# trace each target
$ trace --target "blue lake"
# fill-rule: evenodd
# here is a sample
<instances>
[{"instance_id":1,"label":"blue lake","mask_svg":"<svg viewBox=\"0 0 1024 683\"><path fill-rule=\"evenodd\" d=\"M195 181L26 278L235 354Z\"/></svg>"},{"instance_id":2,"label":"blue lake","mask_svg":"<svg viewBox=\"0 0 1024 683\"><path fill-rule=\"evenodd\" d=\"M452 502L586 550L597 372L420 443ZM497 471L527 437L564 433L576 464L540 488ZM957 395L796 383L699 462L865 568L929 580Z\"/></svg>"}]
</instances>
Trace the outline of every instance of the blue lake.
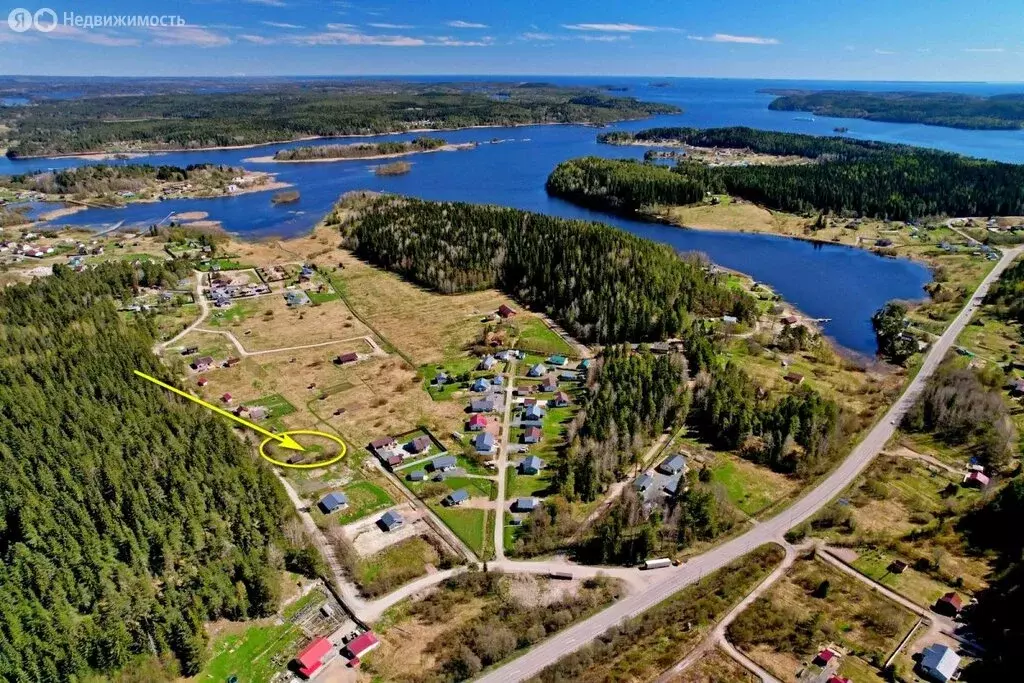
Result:
<instances>
[{"instance_id":1,"label":"blue lake","mask_svg":"<svg viewBox=\"0 0 1024 683\"><path fill-rule=\"evenodd\" d=\"M695 231L636 221L584 209L546 195L543 182L559 161L582 155L640 157L643 149L596 144L597 129L580 126L532 126L437 132L449 142L481 142L474 150L423 154L409 157L414 169L405 176L379 177L372 172L381 161L286 164L248 162L247 158L271 155L278 149L311 143L290 143L243 149L158 154L118 163L152 163L182 165L204 162L235 165L278 173L278 179L293 183L302 195L298 203L272 206L268 192L205 200L176 200L112 209L89 210L60 219L61 224L102 226L123 220L128 224L149 225L175 212L204 211L231 232L250 239L301 234L313 227L344 191L363 189L401 193L429 199L492 203L561 216L603 221L641 236L671 244L681 251L700 251L720 265L744 272L768 284L810 316L833 319L824 329L841 344L858 352L873 353L875 345L869 317L890 298L920 299L931 274L925 268L911 261L881 258L862 250L759 235ZM1024 162L1024 131L968 131L926 126L810 117L798 113L768 111L772 96L755 92L762 87L958 91L979 94L1021 91L1021 86L984 84L836 83L693 79L601 78L544 78L559 83L623 85L630 90L619 94L678 105L684 113L617 124L613 129L635 130L655 126L739 126L828 135L838 126L846 126L851 137L919 145L1010 162ZM77 158L18 160L0 159L0 175L92 163ZM412 134L360 139L409 139Z\"/></svg>"}]
</instances>

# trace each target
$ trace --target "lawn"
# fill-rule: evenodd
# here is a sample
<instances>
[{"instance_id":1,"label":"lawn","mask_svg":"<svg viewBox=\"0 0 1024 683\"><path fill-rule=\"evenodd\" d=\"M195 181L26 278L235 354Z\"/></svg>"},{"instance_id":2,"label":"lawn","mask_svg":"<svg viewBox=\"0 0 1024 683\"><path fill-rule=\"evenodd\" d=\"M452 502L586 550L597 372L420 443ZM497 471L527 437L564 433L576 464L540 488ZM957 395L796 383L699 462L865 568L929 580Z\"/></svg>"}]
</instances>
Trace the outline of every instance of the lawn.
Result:
<instances>
[{"instance_id":1,"label":"lawn","mask_svg":"<svg viewBox=\"0 0 1024 683\"><path fill-rule=\"evenodd\" d=\"M258 300L235 300L231 306L225 309L214 309L205 323L213 327L220 327L239 323L249 318L256 313L260 303Z\"/></svg>"},{"instance_id":2,"label":"lawn","mask_svg":"<svg viewBox=\"0 0 1024 683\"><path fill-rule=\"evenodd\" d=\"M485 546L486 530L486 510L476 509L449 508L433 502L428 505L450 529L479 556L484 557L486 550Z\"/></svg>"},{"instance_id":3,"label":"lawn","mask_svg":"<svg viewBox=\"0 0 1024 683\"><path fill-rule=\"evenodd\" d=\"M425 574L427 564L437 565L440 560L438 553L434 547L420 536L416 536L401 541L376 554L361 559L355 564L354 577L364 593L373 597L385 594L408 582Z\"/></svg>"},{"instance_id":4,"label":"lawn","mask_svg":"<svg viewBox=\"0 0 1024 683\"><path fill-rule=\"evenodd\" d=\"M549 492L552 473L550 468L542 469L538 475L522 475L513 467L509 467L506 472L506 499L521 497L535 496L542 497Z\"/></svg>"},{"instance_id":5,"label":"lawn","mask_svg":"<svg viewBox=\"0 0 1024 683\"><path fill-rule=\"evenodd\" d=\"M574 355L575 349L551 329L539 318L518 316L514 324L518 331L517 348L536 352L542 354L552 355L556 354L569 356Z\"/></svg>"},{"instance_id":6,"label":"lawn","mask_svg":"<svg viewBox=\"0 0 1024 683\"><path fill-rule=\"evenodd\" d=\"M326 596L322 591L314 589L309 591L307 594L301 597L284 607L281 613L283 618L288 621L308 607L313 606L317 606L326 601Z\"/></svg>"},{"instance_id":7,"label":"lawn","mask_svg":"<svg viewBox=\"0 0 1024 683\"><path fill-rule=\"evenodd\" d=\"M244 404L248 407L265 407L268 411L267 419L276 419L296 412L296 408L289 401L279 394L272 394Z\"/></svg>"},{"instance_id":8,"label":"lawn","mask_svg":"<svg viewBox=\"0 0 1024 683\"><path fill-rule=\"evenodd\" d=\"M237 676L239 683L265 683L286 666L297 646L304 637L301 630L290 624L273 626L250 626L241 634L230 634L214 642L212 658L194 680L204 683L223 683L233 676Z\"/></svg>"},{"instance_id":9,"label":"lawn","mask_svg":"<svg viewBox=\"0 0 1024 683\"><path fill-rule=\"evenodd\" d=\"M909 567L901 574L894 574L887 568L896 557L877 550L870 550L859 555L858 559L852 563L853 567L865 575L901 594L923 607L930 607L940 597L950 589L936 580Z\"/></svg>"},{"instance_id":10,"label":"lawn","mask_svg":"<svg viewBox=\"0 0 1024 683\"><path fill-rule=\"evenodd\" d=\"M362 518L379 510L391 507L394 503L388 493L374 483L367 481L358 481L343 487L343 493L348 497L348 506L336 516L338 523L344 525Z\"/></svg>"},{"instance_id":11,"label":"lawn","mask_svg":"<svg viewBox=\"0 0 1024 683\"><path fill-rule=\"evenodd\" d=\"M795 487L783 477L764 468L736 457L719 453L712 468L712 480L723 487L730 501L748 516L755 516L789 494Z\"/></svg>"},{"instance_id":12,"label":"lawn","mask_svg":"<svg viewBox=\"0 0 1024 683\"><path fill-rule=\"evenodd\" d=\"M216 264L221 271L240 270L245 270L254 268L255 266L244 264L231 257L214 258L207 262L203 262L196 266L196 269L202 271L209 271L213 269Z\"/></svg>"}]
</instances>

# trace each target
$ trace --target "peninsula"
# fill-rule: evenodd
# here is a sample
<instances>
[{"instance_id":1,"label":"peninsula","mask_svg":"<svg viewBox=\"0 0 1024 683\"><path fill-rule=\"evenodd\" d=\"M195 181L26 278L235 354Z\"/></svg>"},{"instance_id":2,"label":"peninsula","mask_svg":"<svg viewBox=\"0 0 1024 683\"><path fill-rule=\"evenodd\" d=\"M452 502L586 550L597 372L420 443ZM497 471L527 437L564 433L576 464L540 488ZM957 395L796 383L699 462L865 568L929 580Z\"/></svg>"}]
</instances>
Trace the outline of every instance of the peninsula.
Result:
<instances>
[{"instance_id":1,"label":"peninsula","mask_svg":"<svg viewBox=\"0 0 1024 683\"><path fill-rule=\"evenodd\" d=\"M389 141L370 143L358 143L339 145L311 145L279 150L274 155L250 158L245 161L259 163L282 162L286 163L325 162L357 160L387 159L428 152L466 150L475 148L476 144L472 142L455 144L451 144L442 139L425 136L421 136L411 141Z\"/></svg>"}]
</instances>

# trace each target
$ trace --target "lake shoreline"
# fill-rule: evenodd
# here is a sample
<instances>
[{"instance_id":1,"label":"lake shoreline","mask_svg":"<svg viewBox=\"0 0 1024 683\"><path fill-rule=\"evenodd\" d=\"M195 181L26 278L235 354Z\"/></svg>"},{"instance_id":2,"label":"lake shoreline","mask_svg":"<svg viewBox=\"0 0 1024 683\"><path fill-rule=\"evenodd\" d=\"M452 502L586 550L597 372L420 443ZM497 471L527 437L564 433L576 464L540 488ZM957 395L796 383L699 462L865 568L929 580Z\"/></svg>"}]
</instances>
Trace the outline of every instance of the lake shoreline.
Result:
<instances>
[{"instance_id":1,"label":"lake shoreline","mask_svg":"<svg viewBox=\"0 0 1024 683\"><path fill-rule=\"evenodd\" d=\"M388 154L379 154L357 157L327 157L304 159L277 159L272 156L250 157L243 159L243 163L287 163L292 164L361 161L389 159L436 152L442 152L465 151L475 149L479 144L475 142L447 144L433 149L423 150L412 150Z\"/></svg>"}]
</instances>

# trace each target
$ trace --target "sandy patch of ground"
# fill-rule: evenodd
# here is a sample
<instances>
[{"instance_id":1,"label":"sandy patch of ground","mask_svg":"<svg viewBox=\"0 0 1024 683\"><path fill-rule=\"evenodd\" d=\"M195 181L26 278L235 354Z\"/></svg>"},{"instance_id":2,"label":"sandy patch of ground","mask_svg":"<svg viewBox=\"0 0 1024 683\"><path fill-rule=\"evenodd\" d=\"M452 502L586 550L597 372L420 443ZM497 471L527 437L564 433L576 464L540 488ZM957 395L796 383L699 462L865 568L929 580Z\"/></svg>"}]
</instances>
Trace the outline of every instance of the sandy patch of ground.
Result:
<instances>
[{"instance_id":1,"label":"sandy patch of ground","mask_svg":"<svg viewBox=\"0 0 1024 683\"><path fill-rule=\"evenodd\" d=\"M507 576L506 583L510 596L518 602L526 606L544 606L553 604L565 598L574 596L579 592L581 581L577 579L566 581L561 580L557 581L535 575L525 574L515 574Z\"/></svg>"},{"instance_id":2,"label":"sandy patch of ground","mask_svg":"<svg viewBox=\"0 0 1024 683\"><path fill-rule=\"evenodd\" d=\"M702 657L677 677L672 679L672 683L757 683L758 679L734 660L715 647L711 649Z\"/></svg>"},{"instance_id":3,"label":"sandy patch of ground","mask_svg":"<svg viewBox=\"0 0 1024 683\"><path fill-rule=\"evenodd\" d=\"M342 527L346 536L352 543L355 550L360 557L366 557L376 554L388 547L408 538L431 532L425 521L421 521L421 514L410 504L404 504L389 509L398 512L406 522L394 530L387 532L383 531L377 522L384 513L384 510Z\"/></svg>"},{"instance_id":4,"label":"sandy patch of ground","mask_svg":"<svg viewBox=\"0 0 1024 683\"><path fill-rule=\"evenodd\" d=\"M209 216L208 212L200 211L186 211L188 212L175 213L172 218L177 221L195 221L205 219Z\"/></svg>"}]
</instances>

